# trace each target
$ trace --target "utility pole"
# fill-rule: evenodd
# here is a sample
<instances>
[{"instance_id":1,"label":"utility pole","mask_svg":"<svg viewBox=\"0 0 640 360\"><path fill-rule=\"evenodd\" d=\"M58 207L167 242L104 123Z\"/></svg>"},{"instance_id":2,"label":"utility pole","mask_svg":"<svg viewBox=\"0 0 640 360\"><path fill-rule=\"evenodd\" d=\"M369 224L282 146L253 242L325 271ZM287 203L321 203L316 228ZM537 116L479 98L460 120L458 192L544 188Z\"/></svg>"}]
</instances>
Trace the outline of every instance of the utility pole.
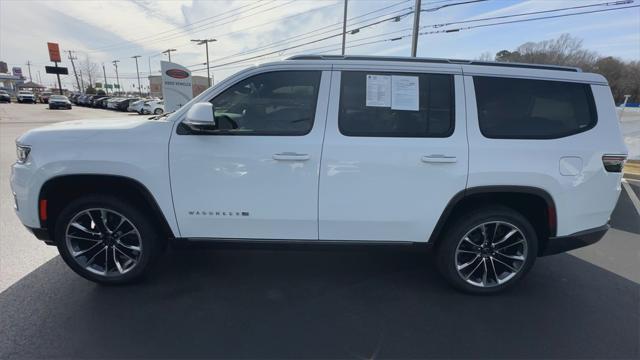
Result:
<instances>
[{"instance_id":1,"label":"utility pole","mask_svg":"<svg viewBox=\"0 0 640 360\"><path fill-rule=\"evenodd\" d=\"M171 52L176 51L178 50L175 49L168 49L162 52L163 53L164 53L168 55L168 59L170 63L171 61Z\"/></svg>"},{"instance_id":2,"label":"utility pole","mask_svg":"<svg viewBox=\"0 0 640 360\"><path fill-rule=\"evenodd\" d=\"M107 80L105 66L103 62L102 64L103 70L104 82L104 86L106 94L108 94Z\"/></svg>"},{"instance_id":3,"label":"utility pole","mask_svg":"<svg viewBox=\"0 0 640 360\"><path fill-rule=\"evenodd\" d=\"M142 57L140 55L132 56L132 58L134 58L136 63L136 67L138 84L139 96L142 97L142 93L140 85L141 85L140 82L139 70L138 63L138 58Z\"/></svg>"},{"instance_id":4,"label":"utility pole","mask_svg":"<svg viewBox=\"0 0 640 360\"><path fill-rule=\"evenodd\" d=\"M208 85L210 88L212 84L211 80L210 71L209 58L208 43L218 41L215 39L193 39L190 41L198 43L196 45L200 45L204 44L206 49L206 61L207 69Z\"/></svg>"},{"instance_id":5,"label":"utility pole","mask_svg":"<svg viewBox=\"0 0 640 360\"><path fill-rule=\"evenodd\" d=\"M118 68L117 63L121 61L117 60L113 60L112 62L115 68L117 84L118 86L118 90L121 90L119 81Z\"/></svg>"},{"instance_id":6,"label":"utility pole","mask_svg":"<svg viewBox=\"0 0 640 360\"><path fill-rule=\"evenodd\" d=\"M419 32L420 15L421 9L421 0L415 0L414 11L414 18L413 27L412 38L411 57L416 57Z\"/></svg>"},{"instance_id":7,"label":"utility pole","mask_svg":"<svg viewBox=\"0 0 640 360\"><path fill-rule=\"evenodd\" d=\"M79 74L81 85L81 90L80 88L81 93L85 93L84 83L82 74L82 70L79 70Z\"/></svg>"},{"instance_id":8,"label":"utility pole","mask_svg":"<svg viewBox=\"0 0 640 360\"><path fill-rule=\"evenodd\" d=\"M68 50L69 59L70 59L72 66L72 67L78 88L80 92L83 92L83 90L80 85L80 81L79 81L74 62L74 61L78 58L73 56L71 50Z\"/></svg>"},{"instance_id":9,"label":"utility pole","mask_svg":"<svg viewBox=\"0 0 640 360\"><path fill-rule=\"evenodd\" d=\"M342 51L341 53L343 57L345 54L346 33L347 19L347 6L348 0L344 0L344 9L343 22L342 41Z\"/></svg>"},{"instance_id":10,"label":"utility pole","mask_svg":"<svg viewBox=\"0 0 640 360\"><path fill-rule=\"evenodd\" d=\"M40 70L37 71L38 77L38 82L41 86L42 84L41 75Z\"/></svg>"},{"instance_id":11,"label":"utility pole","mask_svg":"<svg viewBox=\"0 0 640 360\"><path fill-rule=\"evenodd\" d=\"M28 66L29 78L31 82L33 82L31 72L31 67L30 67L31 65L30 61L27 61L26 65Z\"/></svg>"}]
</instances>

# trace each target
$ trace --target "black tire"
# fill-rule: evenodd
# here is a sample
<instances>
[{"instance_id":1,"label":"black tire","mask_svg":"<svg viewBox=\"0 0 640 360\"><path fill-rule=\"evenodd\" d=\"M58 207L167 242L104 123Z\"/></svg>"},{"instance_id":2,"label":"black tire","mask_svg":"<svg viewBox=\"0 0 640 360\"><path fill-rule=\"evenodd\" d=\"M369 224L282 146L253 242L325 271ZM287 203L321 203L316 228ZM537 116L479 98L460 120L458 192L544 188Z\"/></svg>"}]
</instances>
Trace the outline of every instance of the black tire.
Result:
<instances>
[{"instance_id":1,"label":"black tire","mask_svg":"<svg viewBox=\"0 0 640 360\"><path fill-rule=\"evenodd\" d=\"M55 241L62 258L72 270L81 276L96 283L114 285L134 282L143 278L150 270L161 254L167 240L161 237L153 220L125 200L116 197L104 195L88 195L71 202L64 208L56 219L55 230ZM127 271L123 273L105 275L92 272L80 264L81 259L77 260L71 253L66 234L67 230L71 228L70 223L76 216L87 209L103 208L123 215L135 228L139 234L139 240L141 249L138 256L138 262ZM106 243L99 243L96 249L100 251ZM113 270L118 272L118 267L112 261ZM117 254L113 244L111 248L113 254ZM107 273L111 266L106 265ZM97 226L92 231L99 231Z\"/></svg>"},{"instance_id":2,"label":"black tire","mask_svg":"<svg viewBox=\"0 0 640 360\"><path fill-rule=\"evenodd\" d=\"M535 230L529 221L518 212L510 208L502 206L491 206L474 210L458 216L446 229L436 248L437 263L439 271L450 284L457 289L471 294L491 294L503 291L517 284L531 268L536 260L538 249L538 241ZM474 271L462 268L459 272L458 268L468 264L474 258L476 262L468 268L478 267L477 271L470 276L468 280L463 277ZM504 242L494 247L493 242L499 242L512 230L511 225L521 232L516 232ZM507 255L517 257L524 257L523 261L503 257L502 253L508 251L516 252ZM504 262L500 263L495 258L505 261L519 271L514 272L506 266ZM487 267L487 278L482 278L485 263ZM482 234L493 233L485 236L486 244L482 244ZM486 232L482 232L482 224L486 224ZM493 227L493 222L499 222L497 229ZM474 242L463 240L465 236ZM458 254L458 245L463 244L460 249ZM502 277L498 282L500 275L510 274ZM475 281L478 285L469 283Z\"/></svg>"},{"instance_id":3,"label":"black tire","mask_svg":"<svg viewBox=\"0 0 640 360\"><path fill-rule=\"evenodd\" d=\"M155 115L159 115L163 113L163 110L160 108L156 108L153 113Z\"/></svg>"}]
</instances>

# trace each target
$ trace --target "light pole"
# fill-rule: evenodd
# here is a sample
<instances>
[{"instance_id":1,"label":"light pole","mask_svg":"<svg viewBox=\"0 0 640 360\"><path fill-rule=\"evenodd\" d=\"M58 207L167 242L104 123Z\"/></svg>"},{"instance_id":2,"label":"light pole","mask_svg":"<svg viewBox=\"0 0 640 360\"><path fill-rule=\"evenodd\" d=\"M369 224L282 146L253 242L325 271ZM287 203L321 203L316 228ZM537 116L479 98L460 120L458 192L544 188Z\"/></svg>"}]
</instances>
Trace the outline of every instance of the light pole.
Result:
<instances>
[{"instance_id":1,"label":"light pole","mask_svg":"<svg viewBox=\"0 0 640 360\"><path fill-rule=\"evenodd\" d=\"M142 57L140 55L132 56L135 60L136 64L137 77L138 83L139 95L142 96L142 94L140 86L140 80L138 64L138 58Z\"/></svg>"},{"instance_id":2,"label":"light pole","mask_svg":"<svg viewBox=\"0 0 640 360\"><path fill-rule=\"evenodd\" d=\"M117 63L121 61L118 60L117 60L112 61L112 62L115 68L117 82L118 88L118 90L122 90L121 89L119 81L118 68Z\"/></svg>"},{"instance_id":3,"label":"light pole","mask_svg":"<svg viewBox=\"0 0 640 360\"><path fill-rule=\"evenodd\" d=\"M210 73L209 58L208 43L218 41L215 39L193 39L190 41L195 42L199 45L205 44L206 54L207 75L208 79L208 86L211 87L211 78Z\"/></svg>"},{"instance_id":4,"label":"light pole","mask_svg":"<svg viewBox=\"0 0 640 360\"><path fill-rule=\"evenodd\" d=\"M162 52L163 53L164 53L168 55L169 62L171 62L171 52L176 51L178 50L175 49L168 49Z\"/></svg>"}]
</instances>

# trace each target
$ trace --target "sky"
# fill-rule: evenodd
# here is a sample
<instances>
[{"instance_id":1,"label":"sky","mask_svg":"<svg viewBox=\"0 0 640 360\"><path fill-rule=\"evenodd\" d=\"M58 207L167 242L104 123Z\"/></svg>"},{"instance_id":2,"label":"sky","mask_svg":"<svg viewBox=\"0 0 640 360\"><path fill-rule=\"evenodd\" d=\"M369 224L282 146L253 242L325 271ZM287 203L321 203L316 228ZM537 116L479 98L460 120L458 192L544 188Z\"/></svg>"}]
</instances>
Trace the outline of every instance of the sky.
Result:
<instances>
[{"instance_id":1,"label":"sky","mask_svg":"<svg viewBox=\"0 0 640 360\"><path fill-rule=\"evenodd\" d=\"M73 51L78 69L88 60L98 66L98 82L104 82L103 63L108 83L115 83L115 68L111 61L117 60L120 84L129 91L137 81L134 55L139 55L139 69L143 87L148 84L148 73L159 74L160 60L167 60L165 49L177 49L171 53L171 61L190 67L194 75L206 75L204 46L193 43L192 39L217 39L208 45L214 83L255 63L272 61L297 54L340 54L344 0L178 0L154 1L144 0L100 1L36 1L0 0L0 60L8 63L9 67L21 66L25 76L29 77L27 62L31 63L31 75L34 81L51 87L56 76L45 74L44 66L50 65L46 42L57 42L64 53L62 64L73 74L67 51ZM477 59L484 53L494 54L503 49L512 50L526 42L553 39L566 32L583 40L584 47L603 56L614 56L627 61L640 59L640 7L630 8L564 17L463 29L471 26L565 14L640 5L640 0L628 4L614 5L615 0L491 0L438 8L471 0L422 0L421 31L418 46L418 56L464 59ZM347 32L380 21L346 36L346 55L410 56L413 0L348 0ZM583 8L498 19L443 25L448 23L566 8L587 5ZM71 75L62 77L63 87L71 89L76 79ZM463 27L457 32L442 31Z\"/></svg>"}]
</instances>

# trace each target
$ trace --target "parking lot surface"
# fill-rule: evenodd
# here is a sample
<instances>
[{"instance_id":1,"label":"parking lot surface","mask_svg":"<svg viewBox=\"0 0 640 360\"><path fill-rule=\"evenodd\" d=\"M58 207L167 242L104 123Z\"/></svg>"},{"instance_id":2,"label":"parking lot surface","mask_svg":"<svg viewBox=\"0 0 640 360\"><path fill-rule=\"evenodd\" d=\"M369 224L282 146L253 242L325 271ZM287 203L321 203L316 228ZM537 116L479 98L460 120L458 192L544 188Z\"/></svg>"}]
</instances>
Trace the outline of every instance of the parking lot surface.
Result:
<instances>
[{"instance_id":1,"label":"parking lot surface","mask_svg":"<svg viewBox=\"0 0 640 360\"><path fill-rule=\"evenodd\" d=\"M639 358L640 350L640 214L625 189L611 219L613 228L600 243L565 254L540 258L526 280L512 290L497 296L469 296L451 290L436 272L430 254L415 248L296 250L223 250L207 247L173 249L159 264L156 273L143 283L121 287L102 287L80 278L65 266L53 247L44 246L25 230L13 213L9 182L9 167L15 158L14 139L26 130L46 123L75 119L138 115L75 107L70 111L48 111L46 105L0 104L0 358L129 358L152 357L177 358L203 357L232 358L418 358L434 357L509 358ZM630 188L640 196L640 183L629 181Z\"/></svg>"}]
</instances>

